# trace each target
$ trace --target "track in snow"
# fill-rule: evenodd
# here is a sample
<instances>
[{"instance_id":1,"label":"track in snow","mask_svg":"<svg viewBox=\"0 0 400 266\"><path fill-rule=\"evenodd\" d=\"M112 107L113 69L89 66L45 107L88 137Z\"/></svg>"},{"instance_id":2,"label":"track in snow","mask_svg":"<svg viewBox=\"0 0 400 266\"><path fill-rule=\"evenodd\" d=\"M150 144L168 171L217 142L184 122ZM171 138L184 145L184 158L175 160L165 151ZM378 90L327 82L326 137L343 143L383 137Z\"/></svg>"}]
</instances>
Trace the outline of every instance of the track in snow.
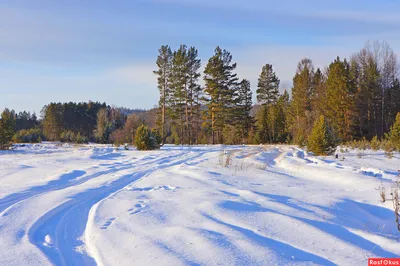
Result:
<instances>
[{"instance_id":1,"label":"track in snow","mask_svg":"<svg viewBox=\"0 0 400 266\"><path fill-rule=\"evenodd\" d=\"M132 173L124 175L107 185L85 191L76 195L70 200L52 210L35 222L29 231L29 240L34 244L48 257L50 261L56 265L96 265L95 260L77 249L84 243L78 238L83 235L87 222L88 215L90 210L93 205L117 191L131 184L146 175L152 172L176 165L201 156L203 153L198 153L192 156L181 159L182 156L187 155L187 153L179 153L176 155L165 155L158 159L148 159L146 158L136 161L134 165L120 167L112 173L131 168ZM52 236L52 241L51 245L42 245L47 235Z\"/></svg>"}]
</instances>

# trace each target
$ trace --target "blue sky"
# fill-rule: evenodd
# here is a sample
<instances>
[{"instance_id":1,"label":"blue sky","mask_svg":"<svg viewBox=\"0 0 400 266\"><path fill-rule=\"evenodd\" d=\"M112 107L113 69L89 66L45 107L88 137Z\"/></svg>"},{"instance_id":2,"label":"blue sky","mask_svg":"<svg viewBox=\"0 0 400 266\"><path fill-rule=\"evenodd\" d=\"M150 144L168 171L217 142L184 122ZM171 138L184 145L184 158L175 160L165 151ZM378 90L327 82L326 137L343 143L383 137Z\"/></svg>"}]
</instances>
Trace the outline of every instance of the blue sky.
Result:
<instances>
[{"instance_id":1,"label":"blue sky","mask_svg":"<svg viewBox=\"0 0 400 266\"><path fill-rule=\"evenodd\" d=\"M316 66L323 67L333 60L336 56L347 57L361 49L367 40L386 40L396 52L400 55L400 0L386 0L288 1L246 0L169 0L83 1L79 0L59 1L48 0L24 1L0 1L0 109L7 107L20 111L27 110L39 112L43 105L51 101L105 101L109 104L134 108L151 108L158 102L156 78L153 74L158 48L163 44L168 44L174 48L184 44L197 46L204 66L217 45L230 51L238 65L237 71L240 77L249 79L255 92L257 78L263 64L271 63L281 80L282 88L290 88L292 78L299 60L304 57L310 57Z\"/></svg>"}]
</instances>

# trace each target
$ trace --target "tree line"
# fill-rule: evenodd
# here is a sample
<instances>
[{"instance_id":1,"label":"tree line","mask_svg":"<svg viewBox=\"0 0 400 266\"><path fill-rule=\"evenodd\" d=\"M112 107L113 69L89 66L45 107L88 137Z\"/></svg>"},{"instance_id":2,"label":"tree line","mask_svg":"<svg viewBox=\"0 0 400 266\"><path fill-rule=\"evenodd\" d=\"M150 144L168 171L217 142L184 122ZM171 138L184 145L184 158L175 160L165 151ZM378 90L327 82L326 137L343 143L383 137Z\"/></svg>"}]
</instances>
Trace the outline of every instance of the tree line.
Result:
<instances>
[{"instance_id":1,"label":"tree line","mask_svg":"<svg viewBox=\"0 0 400 266\"><path fill-rule=\"evenodd\" d=\"M134 143L136 131L141 125L145 124L153 128L155 127L154 116L154 110L131 109L120 107L111 107L105 103L91 102L71 103L50 103L42 108L40 120L35 113L31 114L25 111L17 113L13 110L5 109L2 114L0 121L0 149L8 149L12 143L32 143L44 141L55 141L81 143L95 142L100 143L111 143L119 145L123 143Z\"/></svg>"},{"instance_id":2,"label":"tree line","mask_svg":"<svg viewBox=\"0 0 400 266\"><path fill-rule=\"evenodd\" d=\"M164 143L191 144L225 144L294 143L300 145L306 145L315 123L321 124L321 115L338 143L362 139L370 140L374 137L383 138L388 134L400 109L400 87L397 56L386 42L367 42L364 48L347 59L336 58L323 69L315 68L311 59L305 58L299 62L294 77L290 95L288 91L280 92L280 81L271 64L267 63L261 68L256 89L256 104L252 105L252 93L249 80L240 79L235 71L237 65L228 51L218 47L214 50L214 54L207 62L202 73L200 72L201 64L196 47L181 45L175 52L167 45L160 47L156 63L158 68L154 72L157 76L160 95L158 127ZM202 75L204 86L200 86L199 80Z\"/></svg>"}]
</instances>

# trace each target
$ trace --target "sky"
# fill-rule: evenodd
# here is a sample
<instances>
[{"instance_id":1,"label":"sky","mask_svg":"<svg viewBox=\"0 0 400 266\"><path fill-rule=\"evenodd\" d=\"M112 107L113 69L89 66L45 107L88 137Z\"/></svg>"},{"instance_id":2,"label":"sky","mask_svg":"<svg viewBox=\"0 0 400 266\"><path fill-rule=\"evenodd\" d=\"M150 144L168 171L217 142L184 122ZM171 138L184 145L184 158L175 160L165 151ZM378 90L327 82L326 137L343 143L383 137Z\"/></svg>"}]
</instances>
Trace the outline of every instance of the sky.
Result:
<instances>
[{"instance_id":1,"label":"sky","mask_svg":"<svg viewBox=\"0 0 400 266\"><path fill-rule=\"evenodd\" d=\"M25 110L38 113L44 105L50 102L89 101L100 101L112 105L130 108L151 108L156 105L159 96L155 76L152 71L156 69L155 62L160 45L168 44L175 50L182 44L197 47L204 66L218 44L232 53L234 62L238 63L237 72L239 77L250 80L254 92L262 65L270 63L281 80L281 89L290 89L297 64L304 57L312 58L315 66L323 68L337 57L348 57L360 50L368 40L385 40L400 56L400 0L394 0L311 0L307 1L289 0L272 1L266 0L113 0L71 0L65 1L43 0L18 0L8 1L0 0L0 110L6 107L20 111Z\"/></svg>"}]
</instances>

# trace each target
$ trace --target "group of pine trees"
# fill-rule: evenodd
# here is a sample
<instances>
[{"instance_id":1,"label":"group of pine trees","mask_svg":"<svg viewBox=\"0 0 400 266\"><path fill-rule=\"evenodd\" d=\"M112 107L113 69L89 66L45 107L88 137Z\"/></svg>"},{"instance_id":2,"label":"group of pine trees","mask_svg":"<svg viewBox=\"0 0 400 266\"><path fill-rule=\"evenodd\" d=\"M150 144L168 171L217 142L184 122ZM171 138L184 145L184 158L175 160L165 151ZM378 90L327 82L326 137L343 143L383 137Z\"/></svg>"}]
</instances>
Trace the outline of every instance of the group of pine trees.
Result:
<instances>
[{"instance_id":1,"label":"group of pine trees","mask_svg":"<svg viewBox=\"0 0 400 266\"><path fill-rule=\"evenodd\" d=\"M200 86L199 82L201 62L198 56L198 50L194 47L189 48L185 45L181 45L178 50L174 51L168 46L162 46L159 50L159 54L156 62L158 69L154 72L158 78L158 86L160 93L160 111L158 123L163 143L168 142L179 144L190 144L207 143L209 135L212 143L223 143L232 144L245 141L254 123L250 113L252 106L252 94L249 81L239 79L235 73L236 63L232 62L232 56L229 52L218 47L214 50L214 54L209 60L204 71L204 87Z\"/></svg>"},{"instance_id":2,"label":"group of pine trees","mask_svg":"<svg viewBox=\"0 0 400 266\"><path fill-rule=\"evenodd\" d=\"M400 111L400 87L397 56L386 42L368 42L364 48L349 59L342 59L338 57L324 69L315 68L311 59L305 58L299 62L293 81L291 95L286 91L280 93L280 81L270 64L264 64L258 79L256 94L257 103L253 107L250 83L246 79L239 80L235 71L237 66L229 52L217 47L205 66L203 73L204 87L199 84L201 62L196 48L183 45L174 53L169 46L161 46L157 60L158 86L160 93L158 126L164 143L191 144L201 143L224 144L292 143L304 145L315 140L314 134L324 131L328 142L334 144L360 139L370 140L375 136L381 139L387 137L396 116ZM250 114L255 110L255 116Z\"/></svg>"}]
</instances>

